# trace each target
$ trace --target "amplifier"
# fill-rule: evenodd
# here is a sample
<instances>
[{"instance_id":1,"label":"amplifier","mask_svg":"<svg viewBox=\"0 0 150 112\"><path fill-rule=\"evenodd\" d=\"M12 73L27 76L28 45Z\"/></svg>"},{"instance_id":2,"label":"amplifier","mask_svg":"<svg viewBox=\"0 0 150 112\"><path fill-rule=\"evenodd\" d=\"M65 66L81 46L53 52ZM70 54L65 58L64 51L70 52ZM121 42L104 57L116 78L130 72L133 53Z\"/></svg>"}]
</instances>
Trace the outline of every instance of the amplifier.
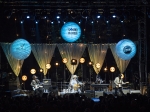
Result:
<instances>
[{"instance_id":1,"label":"amplifier","mask_svg":"<svg viewBox=\"0 0 150 112\"><path fill-rule=\"evenodd\" d=\"M51 85L51 79L43 79L43 85Z\"/></svg>"}]
</instances>

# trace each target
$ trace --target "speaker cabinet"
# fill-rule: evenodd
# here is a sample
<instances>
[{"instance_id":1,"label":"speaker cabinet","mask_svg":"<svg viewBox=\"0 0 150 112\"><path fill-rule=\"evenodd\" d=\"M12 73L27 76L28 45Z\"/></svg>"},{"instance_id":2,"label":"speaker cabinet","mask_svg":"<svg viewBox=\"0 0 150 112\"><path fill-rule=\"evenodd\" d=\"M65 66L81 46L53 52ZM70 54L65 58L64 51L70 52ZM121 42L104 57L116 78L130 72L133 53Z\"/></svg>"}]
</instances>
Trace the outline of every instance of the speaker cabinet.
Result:
<instances>
[{"instance_id":1,"label":"speaker cabinet","mask_svg":"<svg viewBox=\"0 0 150 112\"><path fill-rule=\"evenodd\" d=\"M141 91L139 90L130 90L130 94L141 94Z\"/></svg>"},{"instance_id":2,"label":"speaker cabinet","mask_svg":"<svg viewBox=\"0 0 150 112\"><path fill-rule=\"evenodd\" d=\"M95 98L99 98L100 96L104 96L104 92L102 91L95 91Z\"/></svg>"},{"instance_id":3,"label":"speaker cabinet","mask_svg":"<svg viewBox=\"0 0 150 112\"><path fill-rule=\"evenodd\" d=\"M130 93L130 89L124 89L122 90L124 94Z\"/></svg>"}]
</instances>

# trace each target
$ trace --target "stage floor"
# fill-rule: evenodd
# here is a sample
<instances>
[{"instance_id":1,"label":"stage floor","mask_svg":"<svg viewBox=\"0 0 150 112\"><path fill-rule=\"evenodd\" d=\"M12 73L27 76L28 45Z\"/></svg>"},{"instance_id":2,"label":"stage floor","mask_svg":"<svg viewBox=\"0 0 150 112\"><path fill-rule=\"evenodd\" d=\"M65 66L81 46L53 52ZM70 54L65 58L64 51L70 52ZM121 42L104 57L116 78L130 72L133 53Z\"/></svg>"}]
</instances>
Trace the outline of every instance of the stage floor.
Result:
<instances>
[{"instance_id":1,"label":"stage floor","mask_svg":"<svg viewBox=\"0 0 150 112\"><path fill-rule=\"evenodd\" d=\"M83 94L87 96L87 97L94 98L94 97L97 98L100 96L108 95L112 94L113 96L115 92L115 90L109 91L98 91L88 90L85 90L85 91L78 94ZM25 96L30 96L34 95L34 91L32 90L23 90L17 89L19 90L7 91L6 91L2 94L7 95L8 95L12 97ZM123 89L123 93L125 94L129 94L127 93L132 94L141 94L141 91L139 90L127 89ZM62 90L64 91L60 92L62 91L58 91L58 93L54 93L58 95L58 96L62 96L66 94L68 95L70 94L74 94L78 92L70 92ZM51 94L50 92L46 91L43 93L48 95Z\"/></svg>"}]
</instances>

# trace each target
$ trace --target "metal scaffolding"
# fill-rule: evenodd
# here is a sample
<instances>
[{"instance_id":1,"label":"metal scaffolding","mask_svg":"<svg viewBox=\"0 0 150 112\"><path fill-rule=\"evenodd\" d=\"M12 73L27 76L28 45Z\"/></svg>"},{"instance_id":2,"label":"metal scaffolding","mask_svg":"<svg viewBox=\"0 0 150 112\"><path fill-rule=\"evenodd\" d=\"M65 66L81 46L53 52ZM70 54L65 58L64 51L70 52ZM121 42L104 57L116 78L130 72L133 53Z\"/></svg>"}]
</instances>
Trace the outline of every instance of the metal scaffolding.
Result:
<instances>
[{"instance_id":1,"label":"metal scaffolding","mask_svg":"<svg viewBox=\"0 0 150 112\"><path fill-rule=\"evenodd\" d=\"M146 7L143 7L142 12L143 10L143 16L141 16L138 22L138 47L139 63L139 68L140 84L140 89L143 94L142 90L143 92L142 87L143 89L143 84L146 84L147 86L147 43L146 28Z\"/></svg>"}]
</instances>

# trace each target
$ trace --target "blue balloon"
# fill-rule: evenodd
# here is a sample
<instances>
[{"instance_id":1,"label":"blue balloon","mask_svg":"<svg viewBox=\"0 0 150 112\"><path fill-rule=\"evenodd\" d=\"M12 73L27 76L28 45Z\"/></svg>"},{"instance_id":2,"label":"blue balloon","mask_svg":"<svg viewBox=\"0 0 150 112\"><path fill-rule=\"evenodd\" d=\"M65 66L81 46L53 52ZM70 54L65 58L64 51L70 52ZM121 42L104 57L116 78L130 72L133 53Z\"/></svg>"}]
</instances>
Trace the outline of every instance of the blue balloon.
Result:
<instances>
[{"instance_id":1,"label":"blue balloon","mask_svg":"<svg viewBox=\"0 0 150 112\"><path fill-rule=\"evenodd\" d=\"M24 39L18 39L14 41L13 41L10 46L10 52L13 57L19 60L21 60L25 59L30 55L31 51L31 46L29 42Z\"/></svg>"},{"instance_id":2,"label":"blue balloon","mask_svg":"<svg viewBox=\"0 0 150 112\"><path fill-rule=\"evenodd\" d=\"M136 53L136 46L131 40L127 39L124 39L120 41L116 44L116 53L118 56L119 57L124 60L130 60L133 56L134 58L134 56Z\"/></svg>"},{"instance_id":3,"label":"blue balloon","mask_svg":"<svg viewBox=\"0 0 150 112\"><path fill-rule=\"evenodd\" d=\"M74 41L78 40L81 35L81 30L78 24L77 24L73 22L68 22L64 24L61 29L61 35L64 40L68 42L76 42Z\"/></svg>"}]
</instances>

